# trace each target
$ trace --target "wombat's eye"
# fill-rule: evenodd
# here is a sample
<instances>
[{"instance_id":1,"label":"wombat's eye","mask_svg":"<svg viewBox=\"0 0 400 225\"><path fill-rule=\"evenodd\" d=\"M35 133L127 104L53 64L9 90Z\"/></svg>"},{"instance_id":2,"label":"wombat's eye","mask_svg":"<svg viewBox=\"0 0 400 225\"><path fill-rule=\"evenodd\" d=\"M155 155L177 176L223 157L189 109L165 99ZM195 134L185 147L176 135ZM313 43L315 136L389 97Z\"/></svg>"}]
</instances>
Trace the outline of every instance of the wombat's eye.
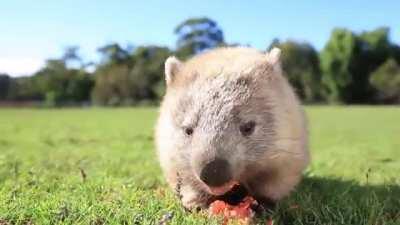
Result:
<instances>
[{"instance_id":1,"label":"wombat's eye","mask_svg":"<svg viewBox=\"0 0 400 225\"><path fill-rule=\"evenodd\" d=\"M191 127L185 127L184 130L185 134L189 136L191 136L193 133L193 128Z\"/></svg>"},{"instance_id":2,"label":"wombat's eye","mask_svg":"<svg viewBox=\"0 0 400 225\"><path fill-rule=\"evenodd\" d=\"M250 121L245 123L241 125L240 125L239 129L241 133L243 136L247 136L251 135L254 131L254 130L256 123L254 121Z\"/></svg>"}]
</instances>

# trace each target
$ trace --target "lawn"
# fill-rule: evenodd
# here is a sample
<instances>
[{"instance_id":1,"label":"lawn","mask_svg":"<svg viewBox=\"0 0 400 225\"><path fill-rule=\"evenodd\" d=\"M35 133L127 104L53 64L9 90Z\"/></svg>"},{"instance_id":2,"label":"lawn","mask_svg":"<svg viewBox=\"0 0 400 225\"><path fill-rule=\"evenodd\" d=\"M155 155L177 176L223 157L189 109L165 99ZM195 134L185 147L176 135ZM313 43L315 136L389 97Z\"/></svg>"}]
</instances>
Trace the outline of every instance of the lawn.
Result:
<instances>
[{"instance_id":1,"label":"lawn","mask_svg":"<svg viewBox=\"0 0 400 225\"><path fill-rule=\"evenodd\" d=\"M33 109L0 109L0 225L14 224L158 224L168 214L171 218L168 224L220 224L221 220L217 218L209 219L206 212L192 213L185 212L171 191L167 188L156 159L153 141L153 128L157 112L156 108L103 109L93 108L89 109L61 109L57 110ZM273 219L276 224L400 224L400 108L390 107L322 107L307 107L310 124L312 163L305 174L305 178L296 191L288 198L282 201L274 212L265 216ZM259 218L259 223L264 224L265 218Z\"/></svg>"}]
</instances>

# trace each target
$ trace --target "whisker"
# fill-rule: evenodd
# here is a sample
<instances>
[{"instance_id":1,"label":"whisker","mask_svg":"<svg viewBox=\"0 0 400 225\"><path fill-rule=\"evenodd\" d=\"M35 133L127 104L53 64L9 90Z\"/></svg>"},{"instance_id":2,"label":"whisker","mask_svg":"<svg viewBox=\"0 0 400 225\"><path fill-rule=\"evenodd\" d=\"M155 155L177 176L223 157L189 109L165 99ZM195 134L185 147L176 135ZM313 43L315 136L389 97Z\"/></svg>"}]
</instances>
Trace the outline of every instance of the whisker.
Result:
<instances>
[{"instance_id":1,"label":"whisker","mask_svg":"<svg viewBox=\"0 0 400 225\"><path fill-rule=\"evenodd\" d=\"M276 137L278 138L274 138L274 140L301 140L301 137Z\"/></svg>"},{"instance_id":2,"label":"whisker","mask_svg":"<svg viewBox=\"0 0 400 225\"><path fill-rule=\"evenodd\" d=\"M303 153L299 152L294 152L283 149L277 149L276 151L284 152L287 153L295 155L299 155Z\"/></svg>"},{"instance_id":3,"label":"whisker","mask_svg":"<svg viewBox=\"0 0 400 225\"><path fill-rule=\"evenodd\" d=\"M303 155L303 153L299 152L293 152L283 149L273 149L275 150L271 150L265 153L268 158L273 159L280 157L282 154L286 154L293 157L297 158L301 158Z\"/></svg>"}]
</instances>

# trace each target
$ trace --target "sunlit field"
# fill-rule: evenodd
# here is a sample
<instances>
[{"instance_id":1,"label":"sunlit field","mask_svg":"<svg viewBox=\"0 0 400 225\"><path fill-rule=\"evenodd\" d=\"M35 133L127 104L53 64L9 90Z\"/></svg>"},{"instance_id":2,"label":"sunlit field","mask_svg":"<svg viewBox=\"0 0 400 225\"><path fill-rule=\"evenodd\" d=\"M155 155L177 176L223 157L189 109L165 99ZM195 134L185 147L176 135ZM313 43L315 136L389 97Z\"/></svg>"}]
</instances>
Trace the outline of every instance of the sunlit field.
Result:
<instances>
[{"instance_id":1,"label":"sunlit field","mask_svg":"<svg viewBox=\"0 0 400 225\"><path fill-rule=\"evenodd\" d=\"M221 224L221 218L209 218L207 212L189 213L184 210L164 181L156 158L153 140L153 128L157 113L156 108L142 108L102 109L0 109L0 225L19 224L160 224L167 214L169 218L168 224ZM279 203L275 211L257 220L258 224L265 224L266 218L272 218L275 224L400 224L400 107L307 107L310 124L312 163L305 173L305 178L296 191L288 198Z\"/></svg>"}]
</instances>

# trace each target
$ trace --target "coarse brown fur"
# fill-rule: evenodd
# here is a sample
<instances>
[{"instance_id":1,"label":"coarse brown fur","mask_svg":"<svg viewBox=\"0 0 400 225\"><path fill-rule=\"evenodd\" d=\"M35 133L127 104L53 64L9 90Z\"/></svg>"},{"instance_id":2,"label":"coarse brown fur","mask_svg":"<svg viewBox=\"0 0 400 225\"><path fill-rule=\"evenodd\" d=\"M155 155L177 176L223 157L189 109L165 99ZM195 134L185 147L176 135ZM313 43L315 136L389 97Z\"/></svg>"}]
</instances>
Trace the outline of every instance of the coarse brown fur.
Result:
<instances>
[{"instance_id":1,"label":"coarse brown fur","mask_svg":"<svg viewBox=\"0 0 400 225\"><path fill-rule=\"evenodd\" d=\"M198 176L206 164L216 158L226 159L232 167L233 179L241 183L255 198L277 201L288 194L300 180L302 172L309 162L308 137L304 113L292 89L282 74L280 63L280 50L276 49L264 54L250 48L234 47L236 48L221 48L209 51L196 56L184 63L173 57L166 60L166 73L167 91L160 108L160 113L156 129L156 142L160 163L166 178L171 187L179 190L184 207L190 208L206 206L212 194ZM252 134L244 137L239 130L240 125L249 121L254 121L256 125ZM192 134L184 133L187 128L192 129Z\"/></svg>"}]
</instances>

